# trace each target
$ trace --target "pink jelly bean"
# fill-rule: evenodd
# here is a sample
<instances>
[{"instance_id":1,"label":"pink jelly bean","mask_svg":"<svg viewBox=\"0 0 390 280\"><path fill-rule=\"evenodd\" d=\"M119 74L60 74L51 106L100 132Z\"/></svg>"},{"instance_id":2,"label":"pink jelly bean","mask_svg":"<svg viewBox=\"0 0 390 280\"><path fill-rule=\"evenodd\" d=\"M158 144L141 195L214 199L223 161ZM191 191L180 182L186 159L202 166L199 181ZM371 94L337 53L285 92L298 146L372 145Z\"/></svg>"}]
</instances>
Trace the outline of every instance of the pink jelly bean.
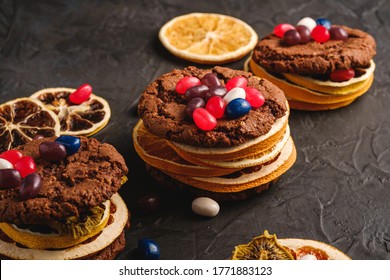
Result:
<instances>
[{"instance_id":1,"label":"pink jelly bean","mask_svg":"<svg viewBox=\"0 0 390 280\"><path fill-rule=\"evenodd\" d=\"M246 78L241 76L236 76L228 81L225 86L227 90L228 91L236 87L244 88L248 86L247 85L248 82Z\"/></svg>"},{"instance_id":2,"label":"pink jelly bean","mask_svg":"<svg viewBox=\"0 0 390 280\"><path fill-rule=\"evenodd\" d=\"M209 112L206 109L202 108L198 108L194 110L193 115L193 119L198 128L200 128L202 130L207 131L211 130L215 128L217 124L217 121L215 117Z\"/></svg>"},{"instance_id":3,"label":"pink jelly bean","mask_svg":"<svg viewBox=\"0 0 390 280\"><path fill-rule=\"evenodd\" d=\"M330 75L330 79L335 82L340 82L347 81L351 79L355 76L355 71L352 69L345 69L341 70L337 70L333 71Z\"/></svg>"},{"instance_id":4,"label":"pink jelly bean","mask_svg":"<svg viewBox=\"0 0 390 280\"><path fill-rule=\"evenodd\" d=\"M88 84L84 84L77 88L76 91L69 95L69 101L73 104L74 104L78 105L86 101L90 98L90 96L92 93L92 87Z\"/></svg>"},{"instance_id":5,"label":"pink jelly bean","mask_svg":"<svg viewBox=\"0 0 390 280\"><path fill-rule=\"evenodd\" d=\"M212 115L216 118L222 118L224 115L226 104L223 98L219 96L214 96L207 101L206 106L206 110Z\"/></svg>"},{"instance_id":6,"label":"pink jelly bean","mask_svg":"<svg viewBox=\"0 0 390 280\"><path fill-rule=\"evenodd\" d=\"M187 76L179 80L177 84L176 85L176 92L180 94L185 94L186 90L190 88L201 84L201 81L196 77L191 76Z\"/></svg>"},{"instance_id":7,"label":"pink jelly bean","mask_svg":"<svg viewBox=\"0 0 390 280\"><path fill-rule=\"evenodd\" d=\"M260 92L260 91L255 88L251 87L246 87L248 88L245 88L246 96L245 100L246 99L250 104L252 108L258 108L262 106L265 102L265 98L264 97Z\"/></svg>"},{"instance_id":8,"label":"pink jelly bean","mask_svg":"<svg viewBox=\"0 0 390 280\"><path fill-rule=\"evenodd\" d=\"M321 25L317 25L312 31L311 33L311 37L317 42L322 43L327 42L330 38L330 34L327 28Z\"/></svg>"}]
</instances>

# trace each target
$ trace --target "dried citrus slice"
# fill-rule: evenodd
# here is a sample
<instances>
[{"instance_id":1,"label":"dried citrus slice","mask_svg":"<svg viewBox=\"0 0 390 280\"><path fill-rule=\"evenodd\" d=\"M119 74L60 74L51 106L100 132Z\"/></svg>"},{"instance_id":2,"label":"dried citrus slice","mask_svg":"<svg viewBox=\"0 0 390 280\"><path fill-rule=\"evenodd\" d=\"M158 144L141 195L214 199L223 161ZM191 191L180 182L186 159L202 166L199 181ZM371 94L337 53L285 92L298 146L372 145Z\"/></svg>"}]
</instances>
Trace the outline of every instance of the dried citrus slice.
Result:
<instances>
[{"instance_id":1,"label":"dried citrus slice","mask_svg":"<svg viewBox=\"0 0 390 280\"><path fill-rule=\"evenodd\" d=\"M18 99L12 100L0 105L0 153L31 141L35 135L39 134L47 137L60 135L60 124L56 115L45 108L44 104L39 101L29 98L20 98Z\"/></svg>"},{"instance_id":2,"label":"dried citrus slice","mask_svg":"<svg viewBox=\"0 0 390 280\"><path fill-rule=\"evenodd\" d=\"M81 136L89 136L98 132L107 124L111 115L111 111L109 105L106 100L93 94L92 93L88 100L78 105L72 104L68 101L69 95L77 89L69 88L46 88L48 89L43 89L31 95L31 98L37 99L45 104L46 108L54 112L58 117L61 127L61 134Z\"/></svg>"},{"instance_id":3,"label":"dried citrus slice","mask_svg":"<svg viewBox=\"0 0 390 280\"><path fill-rule=\"evenodd\" d=\"M162 43L172 54L184 59L198 63L215 64L220 64L238 60L250 52L255 46L258 40L256 32L246 23L236 18L220 14L202 13L192 13L174 18L161 27L159 34L159 38Z\"/></svg>"},{"instance_id":4,"label":"dried citrus slice","mask_svg":"<svg viewBox=\"0 0 390 280\"><path fill-rule=\"evenodd\" d=\"M140 120L135 127L133 131L133 142L135 149L139 155L146 163L159 169L187 176L200 176L204 177L219 176L228 174L238 170L221 168L208 167L195 165L188 162L182 158L169 146L165 140L154 135L148 132L143 124L142 120Z\"/></svg>"}]
</instances>

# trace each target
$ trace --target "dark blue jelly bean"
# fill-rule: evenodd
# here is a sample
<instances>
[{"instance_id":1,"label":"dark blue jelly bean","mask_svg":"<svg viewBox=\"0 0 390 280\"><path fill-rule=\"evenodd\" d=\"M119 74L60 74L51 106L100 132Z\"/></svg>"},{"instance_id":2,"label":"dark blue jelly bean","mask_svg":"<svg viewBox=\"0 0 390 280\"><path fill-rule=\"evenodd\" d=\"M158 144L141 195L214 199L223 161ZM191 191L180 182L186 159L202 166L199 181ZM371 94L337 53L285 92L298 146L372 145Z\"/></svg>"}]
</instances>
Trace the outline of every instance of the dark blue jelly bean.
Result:
<instances>
[{"instance_id":1,"label":"dark blue jelly bean","mask_svg":"<svg viewBox=\"0 0 390 280\"><path fill-rule=\"evenodd\" d=\"M228 118L233 119L238 118L247 114L248 114L251 109L251 107L250 103L246 100L242 98L236 98L229 102L226 108L226 111L225 111Z\"/></svg>"},{"instance_id":2,"label":"dark blue jelly bean","mask_svg":"<svg viewBox=\"0 0 390 280\"><path fill-rule=\"evenodd\" d=\"M316 21L317 25L321 25L328 29L328 31L331 27L331 23L328 19L324 18L320 18L316 19Z\"/></svg>"},{"instance_id":3,"label":"dark blue jelly bean","mask_svg":"<svg viewBox=\"0 0 390 280\"><path fill-rule=\"evenodd\" d=\"M158 245L154 240L146 238L145 238L138 240L138 253L141 259L148 260L156 260L160 259L160 250Z\"/></svg>"},{"instance_id":4,"label":"dark blue jelly bean","mask_svg":"<svg viewBox=\"0 0 390 280\"><path fill-rule=\"evenodd\" d=\"M81 143L79 138L74 136L67 135L63 135L54 140L59 143L60 143L65 146L66 150L68 156L74 154L79 150Z\"/></svg>"}]
</instances>

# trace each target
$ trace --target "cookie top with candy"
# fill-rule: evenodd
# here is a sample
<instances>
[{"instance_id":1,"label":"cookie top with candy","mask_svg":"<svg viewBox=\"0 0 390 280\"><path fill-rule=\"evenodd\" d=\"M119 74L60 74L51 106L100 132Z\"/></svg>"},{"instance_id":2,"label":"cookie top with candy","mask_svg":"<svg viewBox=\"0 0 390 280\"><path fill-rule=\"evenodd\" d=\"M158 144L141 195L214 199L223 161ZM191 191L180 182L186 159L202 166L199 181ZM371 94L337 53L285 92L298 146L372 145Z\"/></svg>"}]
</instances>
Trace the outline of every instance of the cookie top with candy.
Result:
<instances>
[{"instance_id":1,"label":"cookie top with candy","mask_svg":"<svg viewBox=\"0 0 390 280\"><path fill-rule=\"evenodd\" d=\"M271 83L250 73L218 66L211 69L205 70L191 66L181 70L176 69L169 73L163 75L150 84L142 95L138 105L138 112L148 131L158 136L175 142L202 147L227 147L242 144L249 140L265 134L269 131L277 119L285 115L288 110L286 99L282 91Z\"/></svg>"},{"instance_id":2,"label":"cookie top with candy","mask_svg":"<svg viewBox=\"0 0 390 280\"><path fill-rule=\"evenodd\" d=\"M277 25L271 34L261 39L255 48L253 54L253 60L269 72L274 73L291 73L310 76L321 75L328 75L333 72L339 70L366 68L370 67L370 62L376 53L376 44L374 38L366 32L340 25L333 25L329 20L321 18L315 20L309 17L301 19L296 25L285 23Z\"/></svg>"},{"instance_id":3,"label":"cookie top with candy","mask_svg":"<svg viewBox=\"0 0 390 280\"><path fill-rule=\"evenodd\" d=\"M128 169L123 158L112 145L101 143L97 140L92 138L68 136L36 139L15 149L0 154L0 221L20 225L45 224L65 221L75 216L77 220L84 215L88 215L92 208L100 205L118 191L123 182L123 177L127 174Z\"/></svg>"}]
</instances>

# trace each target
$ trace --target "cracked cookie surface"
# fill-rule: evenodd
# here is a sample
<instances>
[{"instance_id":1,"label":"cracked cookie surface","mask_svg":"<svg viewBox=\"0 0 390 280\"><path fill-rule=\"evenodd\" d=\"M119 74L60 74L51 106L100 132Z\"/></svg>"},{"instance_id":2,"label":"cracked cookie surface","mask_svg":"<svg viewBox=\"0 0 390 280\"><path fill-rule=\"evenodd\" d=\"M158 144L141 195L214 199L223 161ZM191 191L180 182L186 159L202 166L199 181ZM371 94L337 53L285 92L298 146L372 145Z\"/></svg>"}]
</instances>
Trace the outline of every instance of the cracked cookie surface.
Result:
<instances>
[{"instance_id":1,"label":"cracked cookie surface","mask_svg":"<svg viewBox=\"0 0 390 280\"><path fill-rule=\"evenodd\" d=\"M163 75L150 84L142 95L138 105L138 113L148 131L158 136L174 142L203 147L227 147L242 144L249 140L265 134L270 130L276 119L281 118L287 111L286 99L283 92L277 87L271 83L263 79L257 77L247 72L217 66L211 69L205 70L191 66L181 70L176 69ZM261 107L256 109L251 109L248 114L237 119L218 119L217 127L211 131L203 131L196 127L192 119L187 116L185 111L187 102L184 96L177 93L175 89L177 82L185 76L194 76L200 79L206 74L211 72L215 73L220 80L222 85L225 85L228 80L236 76L243 76L247 78L248 82L248 87L253 87L259 90L264 96L266 100L265 104Z\"/></svg>"},{"instance_id":2,"label":"cracked cookie surface","mask_svg":"<svg viewBox=\"0 0 390 280\"><path fill-rule=\"evenodd\" d=\"M19 188L0 190L0 222L6 222L20 225L25 224L47 224L51 221L62 221L72 216L80 217L93 207L101 204L118 191L122 183L121 178L127 174L128 169L123 158L114 147L106 143L102 144L97 140L92 138L80 137L81 146L78 152L60 161L49 161L39 157L39 145L45 141L54 141L56 137L35 140L17 148L25 156L31 156L37 164L36 172L42 176L43 184L37 197L23 201L19 200Z\"/></svg>"}]
</instances>

